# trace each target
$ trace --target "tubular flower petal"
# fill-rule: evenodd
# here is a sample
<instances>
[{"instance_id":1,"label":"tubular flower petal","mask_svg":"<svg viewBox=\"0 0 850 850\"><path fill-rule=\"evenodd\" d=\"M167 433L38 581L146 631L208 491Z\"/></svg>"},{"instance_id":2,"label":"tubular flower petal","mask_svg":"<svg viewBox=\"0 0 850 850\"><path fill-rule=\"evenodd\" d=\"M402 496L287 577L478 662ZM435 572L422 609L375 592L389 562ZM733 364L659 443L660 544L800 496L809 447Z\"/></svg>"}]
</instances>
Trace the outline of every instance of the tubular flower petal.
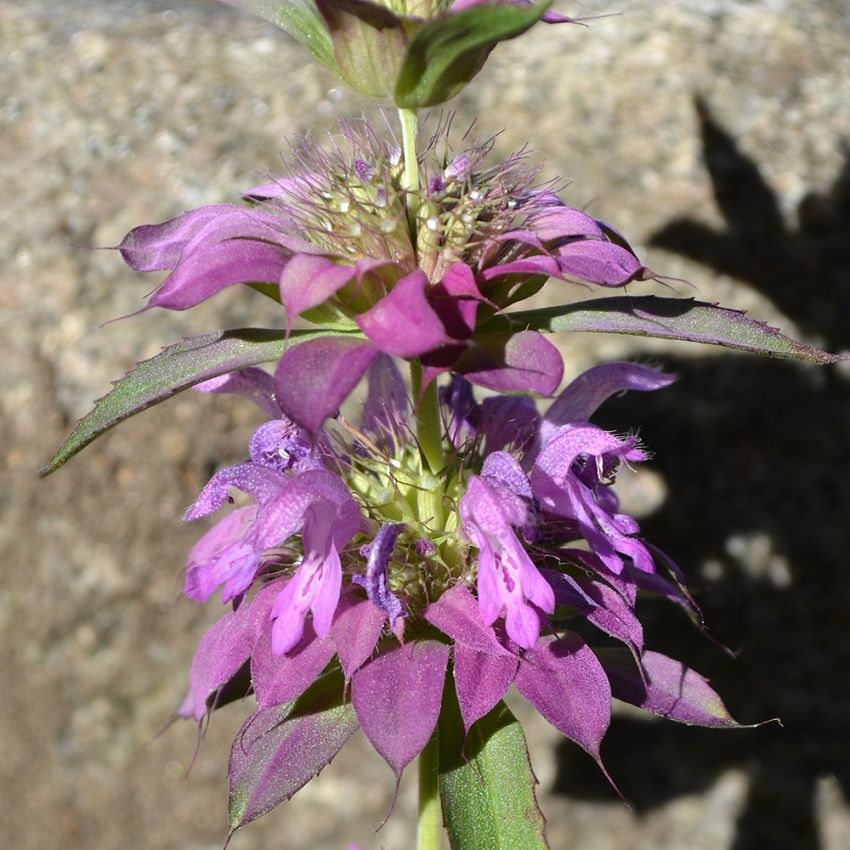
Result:
<instances>
[{"instance_id":1,"label":"tubular flower petal","mask_svg":"<svg viewBox=\"0 0 850 850\"><path fill-rule=\"evenodd\" d=\"M272 633L272 649L277 654L286 653L300 640L304 629L304 620L308 611L312 612L314 629L320 638L328 635L339 598L341 587L341 563L334 541L334 527L338 516L334 504L322 500L314 502L306 509L302 535L305 552L304 559L293 577L276 600L272 612L275 623Z\"/></svg>"},{"instance_id":2,"label":"tubular flower petal","mask_svg":"<svg viewBox=\"0 0 850 850\"><path fill-rule=\"evenodd\" d=\"M555 606L554 594L549 584L544 580L515 535L512 525L521 525L525 519L524 512L509 500L507 510L501 497L505 489L480 477L473 476L470 480L460 508L465 530L473 543L479 547L478 572L479 604L484 621L489 626L504 613L508 636L525 649L534 646L540 634L540 618L536 608L551 614Z\"/></svg>"},{"instance_id":3,"label":"tubular flower petal","mask_svg":"<svg viewBox=\"0 0 850 850\"><path fill-rule=\"evenodd\" d=\"M389 619L391 627L395 626L397 620L404 615L404 607L396 595L387 589L387 569L389 560L397 538L404 528L404 524L387 524L380 529L373 542L368 548L368 559L365 577L355 576L355 583L365 588L369 599Z\"/></svg>"}]
</instances>

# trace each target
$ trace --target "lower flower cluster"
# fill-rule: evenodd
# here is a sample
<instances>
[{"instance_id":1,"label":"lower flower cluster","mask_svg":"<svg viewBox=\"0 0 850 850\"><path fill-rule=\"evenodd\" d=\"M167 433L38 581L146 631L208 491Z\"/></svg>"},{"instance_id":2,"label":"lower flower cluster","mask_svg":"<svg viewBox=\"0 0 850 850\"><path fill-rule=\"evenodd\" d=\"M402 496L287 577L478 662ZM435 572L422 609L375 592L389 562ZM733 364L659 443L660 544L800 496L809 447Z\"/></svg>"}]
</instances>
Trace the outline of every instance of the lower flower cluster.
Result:
<instances>
[{"instance_id":1,"label":"lower flower cluster","mask_svg":"<svg viewBox=\"0 0 850 850\"><path fill-rule=\"evenodd\" d=\"M261 815L309 781L335 754L358 725L398 777L430 740L452 690L466 731L498 705L512 684L547 720L601 764L600 745L610 722L612 696L674 720L713 726L737 725L704 679L675 660L647 650L634 604L640 591L661 595L687 609L697 622L700 616L672 560L641 537L637 521L620 511L613 485L620 467L647 458L636 437L610 434L589 421L609 396L624 390L653 391L672 383L672 376L646 366L619 362L597 366L574 380L541 416L530 396L494 396L476 401L470 383L456 374L440 393L445 465L437 477L423 463L411 423L412 409L401 377L389 356L380 355L368 369L369 392L357 427L340 417L315 435L288 420L276 404L272 377L252 368L198 386L204 392L236 392L255 400L271 417L250 439L249 460L216 473L187 512L188 520L211 515L240 492L248 497L200 538L189 557L184 591L199 602L217 591L233 608L204 635L192 662L189 693L178 713L202 722L213 708L253 691L256 708L237 738L231 759L231 824L235 828ZM585 641L582 620L624 646L594 650Z\"/></svg>"}]
</instances>

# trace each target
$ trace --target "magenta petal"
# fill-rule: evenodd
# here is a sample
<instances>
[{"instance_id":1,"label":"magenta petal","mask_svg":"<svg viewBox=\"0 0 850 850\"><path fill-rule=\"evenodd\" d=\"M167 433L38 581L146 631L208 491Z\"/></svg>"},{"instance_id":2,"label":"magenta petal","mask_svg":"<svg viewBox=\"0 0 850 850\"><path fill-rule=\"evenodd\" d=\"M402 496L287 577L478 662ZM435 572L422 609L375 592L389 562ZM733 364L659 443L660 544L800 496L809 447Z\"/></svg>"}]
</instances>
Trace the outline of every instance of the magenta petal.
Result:
<instances>
[{"instance_id":1,"label":"magenta petal","mask_svg":"<svg viewBox=\"0 0 850 850\"><path fill-rule=\"evenodd\" d=\"M344 596L340 599L331 629L331 637L335 644L337 653L346 679L350 679L353 674L370 658L376 647L387 617L367 599L362 599L352 596Z\"/></svg>"},{"instance_id":2,"label":"magenta petal","mask_svg":"<svg viewBox=\"0 0 850 850\"><path fill-rule=\"evenodd\" d=\"M279 412L277 417L266 422L256 430L249 444L249 454L252 462L282 472L300 473L311 470L322 469L325 465L325 444L314 442L306 431L287 419Z\"/></svg>"},{"instance_id":3,"label":"magenta petal","mask_svg":"<svg viewBox=\"0 0 850 850\"><path fill-rule=\"evenodd\" d=\"M258 282L277 283L290 255L287 251L278 245L249 238L236 238L212 244L208 247L194 250L182 259L174 270L149 298L148 305L177 310L185 310L200 303L225 288L236 284Z\"/></svg>"},{"instance_id":4,"label":"magenta petal","mask_svg":"<svg viewBox=\"0 0 850 850\"><path fill-rule=\"evenodd\" d=\"M195 385L192 389L204 393L217 393L238 394L253 402L272 418L278 418L282 414L274 396L273 376L261 369L253 367L249 367L210 379Z\"/></svg>"},{"instance_id":5,"label":"magenta petal","mask_svg":"<svg viewBox=\"0 0 850 850\"><path fill-rule=\"evenodd\" d=\"M275 469L248 462L220 470L213 476L187 511L185 516L186 520L191 521L208 515L216 510L229 499L229 491L231 487L251 495L257 503L261 505L267 502L281 490L287 482L287 478Z\"/></svg>"},{"instance_id":6,"label":"magenta petal","mask_svg":"<svg viewBox=\"0 0 850 850\"><path fill-rule=\"evenodd\" d=\"M358 505L341 479L329 471L320 469L307 471L288 481L286 485L259 515L255 526L251 533L251 539L261 551L284 541L303 527L308 509L317 502L327 502L336 506L336 517L333 524L333 541L337 550L345 546L353 535L362 528L364 522Z\"/></svg>"},{"instance_id":7,"label":"magenta petal","mask_svg":"<svg viewBox=\"0 0 850 850\"><path fill-rule=\"evenodd\" d=\"M495 486L504 490L529 502L533 499L533 494L529 480L516 458L512 455L503 451L492 451L486 457L482 466L481 475L491 487ZM512 525L523 525L527 520L527 512L523 508L510 510Z\"/></svg>"},{"instance_id":8,"label":"magenta petal","mask_svg":"<svg viewBox=\"0 0 850 850\"><path fill-rule=\"evenodd\" d=\"M246 200L260 203L280 198L302 202L308 200L316 190L316 181L318 176L314 172L295 176L276 175L270 174L270 182L252 188L243 193L242 197ZM279 215L285 209L280 203L272 206Z\"/></svg>"},{"instance_id":9,"label":"magenta petal","mask_svg":"<svg viewBox=\"0 0 850 850\"><path fill-rule=\"evenodd\" d=\"M226 548L241 538L256 517L256 505L247 505L229 513L210 528L193 546L187 559L187 567L202 565L212 560Z\"/></svg>"},{"instance_id":10,"label":"magenta petal","mask_svg":"<svg viewBox=\"0 0 850 850\"><path fill-rule=\"evenodd\" d=\"M588 572L595 573L604 579L606 583L615 589L629 606L633 609L637 598L637 590L640 584L636 576L647 576L652 579L654 575L628 567L619 574L612 572L596 554L583 550L567 548L559 551L561 555L566 561L575 563Z\"/></svg>"},{"instance_id":11,"label":"magenta petal","mask_svg":"<svg viewBox=\"0 0 850 850\"><path fill-rule=\"evenodd\" d=\"M259 567L260 559L259 555L251 545L240 540L223 549L210 563L189 566L184 581L184 592L187 597L199 602L205 602L219 585L223 585L221 598L223 603L227 603L241 594L250 587Z\"/></svg>"},{"instance_id":12,"label":"magenta petal","mask_svg":"<svg viewBox=\"0 0 850 850\"><path fill-rule=\"evenodd\" d=\"M148 272L156 270L173 269L178 263L185 249L196 236L210 223L245 215L246 209L235 205L222 204L201 207L159 224L136 227L128 233L117 247L126 263L136 271Z\"/></svg>"},{"instance_id":13,"label":"magenta petal","mask_svg":"<svg viewBox=\"0 0 850 850\"><path fill-rule=\"evenodd\" d=\"M192 549L187 560L184 591L189 598L202 602L209 598L219 585L233 577L234 572L239 572L240 565L252 575L258 561L250 546L240 546L240 542L256 517L256 506L250 505L229 513L205 533Z\"/></svg>"},{"instance_id":14,"label":"magenta petal","mask_svg":"<svg viewBox=\"0 0 850 850\"><path fill-rule=\"evenodd\" d=\"M636 668L625 657L622 664L616 661L620 656L604 654L603 665L608 674L615 697L657 715L682 723L721 728L734 728L740 726L729 713L722 701L703 676L675 660L656 652L645 652L641 658L646 677L645 683Z\"/></svg>"},{"instance_id":15,"label":"magenta petal","mask_svg":"<svg viewBox=\"0 0 850 850\"><path fill-rule=\"evenodd\" d=\"M576 634L567 631L562 638L543 639L523 656L515 683L520 692L557 729L584 749L599 762L601 741L609 725L611 710L611 689L607 676L596 656Z\"/></svg>"},{"instance_id":16,"label":"magenta petal","mask_svg":"<svg viewBox=\"0 0 850 850\"><path fill-rule=\"evenodd\" d=\"M310 623L305 626L303 639L287 654L275 655L272 649L272 626L267 627L260 637L251 659L251 675L258 706L263 709L285 703L295 699L303 693L325 668L335 653L333 641L328 638L317 638Z\"/></svg>"},{"instance_id":17,"label":"magenta petal","mask_svg":"<svg viewBox=\"0 0 850 850\"><path fill-rule=\"evenodd\" d=\"M472 383L502 392L520 391L533 392L543 395L550 395L557 389L563 374L563 363L562 356L558 349L542 335L533 331L523 331L507 337L492 335L477 338L474 343L453 367Z\"/></svg>"},{"instance_id":18,"label":"magenta petal","mask_svg":"<svg viewBox=\"0 0 850 850\"><path fill-rule=\"evenodd\" d=\"M562 274L605 286L621 286L635 279L643 279L648 272L633 254L618 245L606 241L596 240L584 240L570 243L559 249L557 261Z\"/></svg>"},{"instance_id":19,"label":"magenta petal","mask_svg":"<svg viewBox=\"0 0 850 850\"><path fill-rule=\"evenodd\" d=\"M496 237L494 241L498 243L514 243L512 247L516 250L517 243L533 249L541 255L548 255L548 251L537 234L527 229L514 230L503 233Z\"/></svg>"},{"instance_id":20,"label":"magenta petal","mask_svg":"<svg viewBox=\"0 0 850 850\"><path fill-rule=\"evenodd\" d=\"M484 622L491 625L504 609L506 630L509 637L524 648L531 648L537 643L540 630L540 617L534 606L548 613L554 612L555 600L552 589L541 575L515 534L512 525L524 524L527 516L526 506L521 498L514 495L494 478L493 483L480 476L471 476L460 504L460 511L464 532L478 548L478 597L481 616Z\"/></svg>"},{"instance_id":21,"label":"magenta petal","mask_svg":"<svg viewBox=\"0 0 850 850\"><path fill-rule=\"evenodd\" d=\"M573 426L566 425L557 430L542 449L533 466L531 477L532 487L536 496L546 505L548 499L555 499L570 477L573 463L583 454L597 457L609 453L623 452L626 443L615 436L593 425L581 423Z\"/></svg>"},{"instance_id":22,"label":"magenta petal","mask_svg":"<svg viewBox=\"0 0 850 850\"><path fill-rule=\"evenodd\" d=\"M341 566L338 551L333 542L334 528L338 521L335 507L331 502L316 499L305 510L302 537L304 552L303 560L284 591L277 598L271 615L275 620L272 630L272 650L275 654L290 653L301 642L308 612L312 614L312 627L320 638L328 638L332 621L339 599L342 579Z\"/></svg>"},{"instance_id":23,"label":"magenta petal","mask_svg":"<svg viewBox=\"0 0 850 850\"><path fill-rule=\"evenodd\" d=\"M454 679L464 727L467 732L475 721L487 714L500 701L515 678L520 660L511 654L495 655L475 650L459 643L454 648Z\"/></svg>"},{"instance_id":24,"label":"magenta petal","mask_svg":"<svg viewBox=\"0 0 850 850\"><path fill-rule=\"evenodd\" d=\"M436 726L440 710L449 649L448 645L432 640L416 640L383 653L366 664L354 674L352 682L352 703L361 726L374 747L399 777L408 763L419 754L428 742Z\"/></svg>"},{"instance_id":25,"label":"magenta petal","mask_svg":"<svg viewBox=\"0 0 850 850\"><path fill-rule=\"evenodd\" d=\"M425 289L428 284L427 277L420 269L396 281L391 291L368 310L356 318L357 323L370 340L382 351L388 354L408 358L418 356L451 341L441 321L425 296Z\"/></svg>"},{"instance_id":26,"label":"magenta petal","mask_svg":"<svg viewBox=\"0 0 850 850\"><path fill-rule=\"evenodd\" d=\"M322 255L296 254L286 266L280 280L281 302L287 313L287 321L291 324L300 314L321 304L333 295L354 277L356 271L353 267L341 265Z\"/></svg>"},{"instance_id":27,"label":"magenta petal","mask_svg":"<svg viewBox=\"0 0 850 850\"><path fill-rule=\"evenodd\" d=\"M196 720L201 720L206 714L208 700L227 683L250 657L264 626L268 623L268 618L272 602L279 589L279 582L277 587L271 585L263 589L249 602L218 620L203 636L193 657L190 673L190 693L186 703Z\"/></svg>"},{"instance_id":28,"label":"magenta petal","mask_svg":"<svg viewBox=\"0 0 850 850\"><path fill-rule=\"evenodd\" d=\"M482 272L482 276L485 281L513 274L534 275L542 275L548 277L559 277L561 273L561 268L557 259L548 255L536 255L488 268Z\"/></svg>"},{"instance_id":29,"label":"magenta petal","mask_svg":"<svg viewBox=\"0 0 850 850\"><path fill-rule=\"evenodd\" d=\"M604 232L598 221L579 210L565 205L554 194L550 196L553 202L534 213L527 227L543 242L580 237L604 238Z\"/></svg>"},{"instance_id":30,"label":"magenta petal","mask_svg":"<svg viewBox=\"0 0 850 850\"><path fill-rule=\"evenodd\" d=\"M336 412L378 353L378 349L361 339L341 336L329 336L305 342L286 349L275 373L276 397L284 413L298 424L313 433L317 432L326 418Z\"/></svg>"},{"instance_id":31,"label":"magenta petal","mask_svg":"<svg viewBox=\"0 0 850 850\"><path fill-rule=\"evenodd\" d=\"M365 588L369 601L387 616L391 630L395 632L398 620L407 616L406 608L399 598L388 587L388 566L399 535L405 528L405 523L387 523L382 525L368 547L368 554L365 575L358 575L353 578L356 585Z\"/></svg>"},{"instance_id":32,"label":"magenta petal","mask_svg":"<svg viewBox=\"0 0 850 850\"><path fill-rule=\"evenodd\" d=\"M640 621L632 609L617 591L604 584L584 579L578 579L579 584L594 601L596 605L596 609L586 612L587 619L595 626L616 639L621 641L638 657L643 650L643 629Z\"/></svg>"},{"instance_id":33,"label":"magenta petal","mask_svg":"<svg viewBox=\"0 0 850 850\"><path fill-rule=\"evenodd\" d=\"M445 346L434 351L422 355L421 359L423 367L422 392L434 380L442 374L453 368L458 360L464 353L467 347L465 343L458 343Z\"/></svg>"}]
</instances>

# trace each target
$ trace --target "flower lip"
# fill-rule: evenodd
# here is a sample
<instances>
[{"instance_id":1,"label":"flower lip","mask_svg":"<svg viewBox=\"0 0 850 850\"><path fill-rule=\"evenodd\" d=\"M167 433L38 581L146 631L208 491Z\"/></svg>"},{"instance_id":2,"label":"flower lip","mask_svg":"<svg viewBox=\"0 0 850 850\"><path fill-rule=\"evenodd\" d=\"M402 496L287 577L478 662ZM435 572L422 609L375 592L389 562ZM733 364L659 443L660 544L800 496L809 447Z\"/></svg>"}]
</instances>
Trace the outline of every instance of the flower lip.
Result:
<instances>
[{"instance_id":1,"label":"flower lip","mask_svg":"<svg viewBox=\"0 0 850 850\"><path fill-rule=\"evenodd\" d=\"M329 634L334 613L337 607L342 583L341 565L335 539L339 536L338 527L339 520L336 505L324 500L312 501L305 512L303 525L304 559L295 574L275 601L272 611L274 623L272 634L272 649L275 654L284 654L302 639L305 618L308 611L312 612L312 626L320 638Z\"/></svg>"},{"instance_id":2,"label":"flower lip","mask_svg":"<svg viewBox=\"0 0 850 850\"><path fill-rule=\"evenodd\" d=\"M460 508L464 531L478 548L478 584L479 602L485 623L490 625L504 613L508 636L525 649L533 646L539 637L541 623L538 609L550 614L554 611L555 601L551 587L542 577L515 535L512 526L520 525L525 521L526 513L520 499L507 497L510 492L497 478L472 476L469 480Z\"/></svg>"}]
</instances>

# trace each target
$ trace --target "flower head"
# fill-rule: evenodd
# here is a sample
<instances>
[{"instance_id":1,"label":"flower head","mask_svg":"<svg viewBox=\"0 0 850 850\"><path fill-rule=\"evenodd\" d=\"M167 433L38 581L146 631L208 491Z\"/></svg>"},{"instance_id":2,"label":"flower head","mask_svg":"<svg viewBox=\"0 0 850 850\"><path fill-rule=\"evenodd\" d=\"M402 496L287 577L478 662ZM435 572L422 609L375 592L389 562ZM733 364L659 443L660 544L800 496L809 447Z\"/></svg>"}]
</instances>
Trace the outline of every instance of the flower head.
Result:
<instances>
[{"instance_id":1,"label":"flower head","mask_svg":"<svg viewBox=\"0 0 850 850\"><path fill-rule=\"evenodd\" d=\"M448 671L466 730L496 706L512 683L551 723L600 761L599 745L609 723L611 693L666 717L711 725L734 724L704 680L672 660L644 650L642 628L633 608L639 589L653 590L696 612L668 558L642 540L637 522L620 512L612 486L619 466L646 458L634 437L616 437L587 421L607 396L624 389L647 391L666 386L673 378L648 367L622 363L596 367L569 384L543 416L514 397L491 397L479 405L464 377L455 375L443 394L447 465L439 479L427 470L409 430L403 382L391 359L381 353L369 365L370 387L361 427L325 428L316 436L286 420L281 411L254 434L250 460L215 474L187 515L204 516L225 503L229 486L249 494L253 504L235 509L201 539L190 557L186 592L200 600L221 584L224 598L241 602L203 638L193 663L190 692L180 713L202 719L247 662L257 709L238 737L231 766L235 828L291 794L329 761L358 724L398 776L430 739L440 714ZM632 665L615 654L597 655L570 626L578 617L623 643ZM277 402L257 389L264 382L257 375L236 373L227 386L269 409ZM315 739L322 712L335 712L333 733ZM676 671L688 680L683 699L671 683ZM274 792L256 782L269 769L275 776ZM224 392L221 382L201 386L202 390ZM316 741L295 754L295 740ZM291 707L313 705L301 715ZM351 704L342 698L350 683Z\"/></svg>"},{"instance_id":2,"label":"flower head","mask_svg":"<svg viewBox=\"0 0 850 850\"><path fill-rule=\"evenodd\" d=\"M366 123L343 125L341 136L328 151L305 144L295 155L291 173L245 194L253 206L217 205L194 210L164 224L136 228L118 246L131 267L145 271L167 269L170 273L150 297L147 305L186 310L234 283L272 288L285 310L288 328L298 317L329 326L340 333L290 346L279 363L276 401L288 417L315 435L380 353L423 361L424 386L448 369L465 375L472 383L501 392L530 391L549 396L559 386L563 369L561 354L540 334L531 330L507 334L478 332L491 316L536 292L547 278L618 287L650 275L621 237L607 225L563 203L550 189L536 185L537 174L522 151L495 165L487 165L492 143L471 146L455 154L449 151L442 125L420 160L420 191L405 190L399 151Z\"/></svg>"}]
</instances>

